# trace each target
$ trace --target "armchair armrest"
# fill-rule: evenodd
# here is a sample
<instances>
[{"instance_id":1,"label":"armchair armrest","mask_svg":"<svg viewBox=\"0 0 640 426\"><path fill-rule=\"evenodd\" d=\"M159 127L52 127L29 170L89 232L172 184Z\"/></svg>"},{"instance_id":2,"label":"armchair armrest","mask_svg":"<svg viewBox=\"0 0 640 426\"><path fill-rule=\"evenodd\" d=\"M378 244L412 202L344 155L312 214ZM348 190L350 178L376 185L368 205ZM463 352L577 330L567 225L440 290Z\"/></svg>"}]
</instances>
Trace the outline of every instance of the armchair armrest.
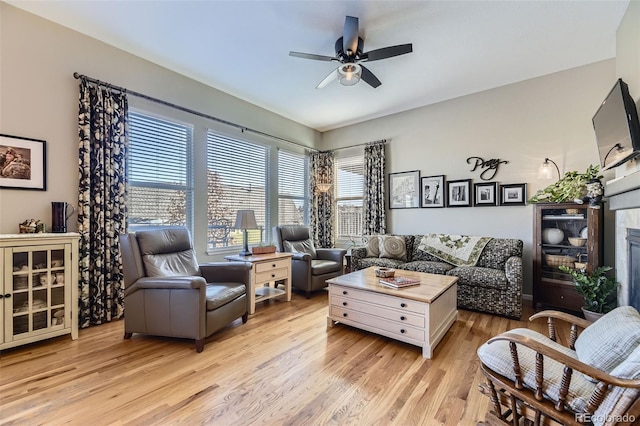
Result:
<instances>
[{"instance_id":1,"label":"armchair armrest","mask_svg":"<svg viewBox=\"0 0 640 426\"><path fill-rule=\"evenodd\" d=\"M506 277L509 283L518 287L518 288L522 288L523 282L523 269L522 258L518 256L512 256L507 259L505 263L505 271Z\"/></svg>"},{"instance_id":2,"label":"armchair armrest","mask_svg":"<svg viewBox=\"0 0 640 426\"><path fill-rule=\"evenodd\" d=\"M317 259L334 261L339 263L343 263L342 262L347 251L346 249L328 248L316 248L317 255Z\"/></svg>"},{"instance_id":3,"label":"armchair armrest","mask_svg":"<svg viewBox=\"0 0 640 426\"><path fill-rule=\"evenodd\" d=\"M584 329L589 326L591 322L573 315L562 312L550 310L547 310L534 314L528 320L533 321L537 319L547 317L549 338L554 341L557 341L557 337L555 321L557 319L571 324L569 340L569 346L571 349L575 349L574 345L581 329Z\"/></svg>"},{"instance_id":4,"label":"armchair armrest","mask_svg":"<svg viewBox=\"0 0 640 426\"><path fill-rule=\"evenodd\" d=\"M312 259L311 255L307 253L297 252L292 253L293 257L292 258L293 261L301 261L310 262Z\"/></svg>"},{"instance_id":5,"label":"armchair armrest","mask_svg":"<svg viewBox=\"0 0 640 426\"><path fill-rule=\"evenodd\" d=\"M238 282L247 285L250 280L250 276L251 264L244 262L211 262L209 263L201 264L199 265L202 276L206 281L207 283L224 282Z\"/></svg>"},{"instance_id":6,"label":"armchair armrest","mask_svg":"<svg viewBox=\"0 0 640 426\"><path fill-rule=\"evenodd\" d=\"M176 276L172 277L144 277L140 278L125 290L124 295L127 296L137 291L147 289L182 289L186 290L190 289L201 290L205 290L206 283L203 277L197 276Z\"/></svg>"},{"instance_id":7,"label":"armchair armrest","mask_svg":"<svg viewBox=\"0 0 640 426\"><path fill-rule=\"evenodd\" d=\"M362 259L366 257L366 247L362 246L358 247L352 247L351 250L351 269L352 271L356 271L362 269L360 265L360 259Z\"/></svg>"}]
</instances>

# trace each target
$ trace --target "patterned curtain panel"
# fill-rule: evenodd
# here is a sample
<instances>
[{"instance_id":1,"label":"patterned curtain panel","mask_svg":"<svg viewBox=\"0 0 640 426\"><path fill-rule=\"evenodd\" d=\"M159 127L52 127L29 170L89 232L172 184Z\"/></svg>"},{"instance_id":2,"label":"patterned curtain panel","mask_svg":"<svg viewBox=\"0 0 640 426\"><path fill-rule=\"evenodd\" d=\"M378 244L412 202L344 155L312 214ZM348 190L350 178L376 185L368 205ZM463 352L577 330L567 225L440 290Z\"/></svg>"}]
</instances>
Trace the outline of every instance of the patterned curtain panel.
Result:
<instances>
[{"instance_id":1,"label":"patterned curtain panel","mask_svg":"<svg viewBox=\"0 0 640 426\"><path fill-rule=\"evenodd\" d=\"M80 234L79 283L80 302L79 325L84 328L94 324L99 324L122 317L124 311L123 296L124 283L118 236L126 230L125 179L125 169L128 107L126 94L112 91L81 80L79 99L79 188L78 230Z\"/></svg>"},{"instance_id":2,"label":"patterned curtain panel","mask_svg":"<svg viewBox=\"0 0 640 426\"><path fill-rule=\"evenodd\" d=\"M364 167L363 232L364 235L384 234L386 230L385 201L385 140L381 140L367 145L364 151Z\"/></svg>"},{"instance_id":3,"label":"patterned curtain panel","mask_svg":"<svg viewBox=\"0 0 640 426\"><path fill-rule=\"evenodd\" d=\"M310 155L311 177L310 181L311 189L311 225L314 236L315 243L318 247L325 248L329 248L334 246L334 235L333 222L334 214L332 188L325 192L320 192L318 185L324 183L334 183L334 156L332 152L315 152Z\"/></svg>"}]
</instances>

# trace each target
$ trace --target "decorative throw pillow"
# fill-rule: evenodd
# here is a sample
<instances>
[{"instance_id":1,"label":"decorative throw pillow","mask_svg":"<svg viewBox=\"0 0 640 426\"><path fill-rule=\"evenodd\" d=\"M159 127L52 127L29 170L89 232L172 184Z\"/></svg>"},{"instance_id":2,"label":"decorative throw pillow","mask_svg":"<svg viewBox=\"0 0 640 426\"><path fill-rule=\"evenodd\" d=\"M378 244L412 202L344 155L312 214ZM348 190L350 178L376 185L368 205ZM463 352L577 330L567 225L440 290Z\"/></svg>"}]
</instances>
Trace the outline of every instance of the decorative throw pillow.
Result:
<instances>
[{"instance_id":1,"label":"decorative throw pillow","mask_svg":"<svg viewBox=\"0 0 640 426\"><path fill-rule=\"evenodd\" d=\"M379 257L380 253L379 248L379 235L372 235L370 236L363 236L363 242L366 249L366 257Z\"/></svg>"},{"instance_id":2,"label":"decorative throw pillow","mask_svg":"<svg viewBox=\"0 0 640 426\"><path fill-rule=\"evenodd\" d=\"M313 242L310 238L306 240L294 241L293 242L289 241L284 241L283 246L286 252L299 253L306 253L310 254L313 259L315 259L317 254L316 255L316 250Z\"/></svg>"},{"instance_id":3,"label":"decorative throw pillow","mask_svg":"<svg viewBox=\"0 0 640 426\"><path fill-rule=\"evenodd\" d=\"M627 358L640 344L640 315L632 306L622 306L611 311L582 331L575 343L575 348L578 359L585 363L609 373Z\"/></svg>"},{"instance_id":4,"label":"decorative throw pillow","mask_svg":"<svg viewBox=\"0 0 640 426\"><path fill-rule=\"evenodd\" d=\"M381 235L379 238L379 257L399 260L406 261L407 257L407 253L405 241L404 237L400 236L396 236Z\"/></svg>"}]
</instances>

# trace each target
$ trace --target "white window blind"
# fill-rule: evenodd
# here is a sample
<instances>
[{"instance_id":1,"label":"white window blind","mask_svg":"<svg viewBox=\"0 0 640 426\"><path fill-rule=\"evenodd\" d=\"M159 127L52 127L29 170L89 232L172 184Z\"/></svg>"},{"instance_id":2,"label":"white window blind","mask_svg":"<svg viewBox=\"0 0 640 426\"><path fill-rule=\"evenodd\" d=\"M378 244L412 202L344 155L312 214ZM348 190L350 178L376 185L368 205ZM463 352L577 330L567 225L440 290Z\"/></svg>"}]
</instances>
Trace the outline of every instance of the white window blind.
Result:
<instances>
[{"instance_id":1,"label":"white window blind","mask_svg":"<svg viewBox=\"0 0 640 426\"><path fill-rule=\"evenodd\" d=\"M238 209L253 209L259 229L248 231L248 243L254 245L268 239L269 219L268 197L267 196L269 151L268 147L220 135L209 131L207 135L208 221L208 248L213 249L230 246L241 246L243 242L243 231L233 229Z\"/></svg>"},{"instance_id":2,"label":"white window blind","mask_svg":"<svg viewBox=\"0 0 640 426\"><path fill-rule=\"evenodd\" d=\"M129 229L134 230L151 226L185 225L192 230L193 188L191 175L193 127L133 111L129 111L128 181L129 185L127 206Z\"/></svg>"},{"instance_id":3,"label":"white window blind","mask_svg":"<svg viewBox=\"0 0 640 426\"><path fill-rule=\"evenodd\" d=\"M278 152L278 222L280 225L291 224L308 224L308 176L308 163L307 156L300 154L290 152L280 149Z\"/></svg>"},{"instance_id":4,"label":"white window blind","mask_svg":"<svg viewBox=\"0 0 640 426\"><path fill-rule=\"evenodd\" d=\"M362 155L334 159L335 169L334 174L336 193L336 212L337 226L336 224L337 236L340 239L350 239L354 237L359 237L362 235L363 213L364 173L364 157Z\"/></svg>"}]
</instances>

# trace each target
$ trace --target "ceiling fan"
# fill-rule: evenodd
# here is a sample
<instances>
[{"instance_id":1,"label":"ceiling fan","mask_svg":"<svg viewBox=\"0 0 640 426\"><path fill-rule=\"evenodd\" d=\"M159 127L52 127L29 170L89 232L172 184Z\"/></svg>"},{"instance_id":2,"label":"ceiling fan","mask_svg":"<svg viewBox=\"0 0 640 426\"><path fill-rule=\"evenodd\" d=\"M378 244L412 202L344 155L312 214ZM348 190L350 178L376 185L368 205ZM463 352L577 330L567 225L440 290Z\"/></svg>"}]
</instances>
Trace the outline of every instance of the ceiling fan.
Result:
<instances>
[{"instance_id":1,"label":"ceiling fan","mask_svg":"<svg viewBox=\"0 0 640 426\"><path fill-rule=\"evenodd\" d=\"M338 38L335 44L335 57L290 51L289 55L306 59L325 61L337 61L341 64L322 80L316 87L318 89L322 88L337 79L342 85L349 86L357 84L361 79L374 88L381 85L380 80L360 62L369 62L406 54L412 52L412 43L376 49L368 52L363 52L364 41L359 35L359 24L358 17L346 16L342 38Z\"/></svg>"}]
</instances>

